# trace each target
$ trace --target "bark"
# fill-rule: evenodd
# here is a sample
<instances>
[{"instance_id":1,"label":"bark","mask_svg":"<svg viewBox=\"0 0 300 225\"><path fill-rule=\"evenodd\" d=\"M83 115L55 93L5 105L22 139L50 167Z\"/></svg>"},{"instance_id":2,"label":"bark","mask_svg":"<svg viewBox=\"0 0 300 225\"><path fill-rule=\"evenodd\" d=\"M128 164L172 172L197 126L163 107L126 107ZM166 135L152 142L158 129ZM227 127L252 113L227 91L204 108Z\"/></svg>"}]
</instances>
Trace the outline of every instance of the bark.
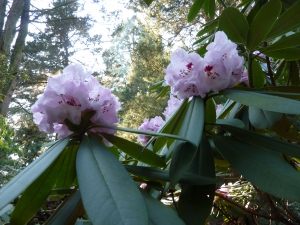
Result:
<instances>
[{"instance_id":1,"label":"bark","mask_svg":"<svg viewBox=\"0 0 300 225\"><path fill-rule=\"evenodd\" d=\"M14 0L13 2L10 10L5 24L5 28L1 37L0 42L0 53L4 54L5 55L9 55L10 51L10 49L14 36L16 28L16 25L22 13L24 5L25 0Z\"/></svg>"},{"instance_id":2,"label":"bark","mask_svg":"<svg viewBox=\"0 0 300 225\"><path fill-rule=\"evenodd\" d=\"M6 12L7 0L0 0L0 39L1 39L3 31L3 29L5 18Z\"/></svg>"},{"instance_id":3,"label":"bark","mask_svg":"<svg viewBox=\"0 0 300 225\"><path fill-rule=\"evenodd\" d=\"M22 59L23 55L23 51L25 44L25 40L28 33L29 15L30 4L30 0L22 0L24 4L23 7L21 18L21 22L19 31L17 39L12 52L10 64L10 70L13 74L13 76L6 85L5 89L3 94L5 95L4 100L1 104L0 102L1 115L5 117L7 114L10 102L11 102L12 96L17 84L17 77L19 69Z\"/></svg>"}]
</instances>

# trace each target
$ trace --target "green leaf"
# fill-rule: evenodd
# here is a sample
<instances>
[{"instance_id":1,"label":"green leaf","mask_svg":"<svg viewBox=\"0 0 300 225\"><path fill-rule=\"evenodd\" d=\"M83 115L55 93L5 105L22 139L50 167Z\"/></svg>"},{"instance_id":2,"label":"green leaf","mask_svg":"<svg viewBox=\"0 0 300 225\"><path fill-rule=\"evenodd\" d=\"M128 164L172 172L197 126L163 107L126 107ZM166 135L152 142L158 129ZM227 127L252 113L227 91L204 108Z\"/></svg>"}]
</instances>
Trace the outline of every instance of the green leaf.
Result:
<instances>
[{"instance_id":1,"label":"green leaf","mask_svg":"<svg viewBox=\"0 0 300 225\"><path fill-rule=\"evenodd\" d=\"M76 212L80 205L82 205L81 197L79 189L65 200L63 202L55 211L47 221L45 224L45 225L49 225L66 224L64 225L72 224L71 221L73 221L75 216L76 216L75 221L75 223L78 217L78 214L77 216Z\"/></svg>"},{"instance_id":2,"label":"green leaf","mask_svg":"<svg viewBox=\"0 0 300 225\"><path fill-rule=\"evenodd\" d=\"M177 140L174 144L175 146L170 166L170 180L172 185L175 185L188 168L194 157L201 140L204 124L204 119L205 111L204 103L202 98L198 96L192 99L182 124L178 135L187 139L190 142L182 142Z\"/></svg>"},{"instance_id":3,"label":"green leaf","mask_svg":"<svg viewBox=\"0 0 300 225\"><path fill-rule=\"evenodd\" d=\"M203 99L199 96L195 96L191 101L184 118L178 136L183 137L183 139L187 140L195 146L198 147L201 141L204 124L204 117L205 111L204 103Z\"/></svg>"},{"instance_id":4,"label":"green leaf","mask_svg":"<svg viewBox=\"0 0 300 225\"><path fill-rule=\"evenodd\" d=\"M249 110L249 119L251 123L254 127L258 129L271 128L277 121L281 119L282 115L283 114L275 112L259 109L260 108L251 107L250 105Z\"/></svg>"},{"instance_id":5,"label":"green leaf","mask_svg":"<svg viewBox=\"0 0 300 225\"><path fill-rule=\"evenodd\" d=\"M148 87L148 90L151 91L155 91L159 88L163 86L162 85L164 82L164 80L154 83Z\"/></svg>"},{"instance_id":6,"label":"green leaf","mask_svg":"<svg viewBox=\"0 0 300 225\"><path fill-rule=\"evenodd\" d=\"M280 0L272 0L265 4L264 4L256 15L252 22L250 26L250 29L248 35L247 43L246 45L249 50L253 50L262 42L263 42L268 34L280 13L281 11L281 4Z\"/></svg>"},{"instance_id":7,"label":"green leaf","mask_svg":"<svg viewBox=\"0 0 300 225\"><path fill-rule=\"evenodd\" d=\"M243 91L231 89L227 89L220 92L222 94L226 97L235 101L242 103L242 104L259 108L266 110L271 111L282 113L295 114L299 114L300 110L300 102L298 101L280 97L254 92L248 91Z\"/></svg>"},{"instance_id":8,"label":"green leaf","mask_svg":"<svg viewBox=\"0 0 300 225\"><path fill-rule=\"evenodd\" d=\"M59 188L66 189L71 187L75 179L76 175L76 168L75 164L77 149L78 149L78 145L73 145L74 144L67 146L67 148L65 150L65 156L61 170L60 175L56 183L56 189Z\"/></svg>"},{"instance_id":9,"label":"green leaf","mask_svg":"<svg viewBox=\"0 0 300 225\"><path fill-rule=\"evenodd\" d=\"M277 122L276 122L272 128L273 131L280 136L285 139L291 142L300 142L299 134L295 126L285 114L284 114L281 119Z\"/></svg>"},{"instance_id":10,"label":"green leaf","mask_svg":"<svg viewBox=\"0 0 300 225\"><path fill-rule=\"evenodd\" d=\"M205 105L205 123L209 123L206 125L205 126L205 130L207 131L211 131L214 127L215 126L210 124L214 124L216 121L216 108L214 103L212 99L213 98L210 98L206 100Z\"/></svg>"},{"instance_id":11,"label":"green leaf","mask_svg":"<svg viewBox=\"0 0 300 225\"><path fill-rule=\"evenodd\" d=\"M207 52L206 47L207 47L209 43L207 43L203 45L195 52L198 54L202 57L204 57L205 53Z\"/></svg>"},{"instance_id":12,"label":"green leaf","mask_svg":"<svg viewBox=\"0 0 300 225\"><path fill-rule=\"evenodd\" d=\"M148 167L126 165L123 166L127 169L128 173L129 172L136 175L148 178L149 179L155 180L170 181L169 172L169 171L156 168ZM201 185L214 184L220 182L220 180L213 178L209 177L185 172L179 181L179 183L189 184L194 185Z\"/></svg>"},{"instance_id":13,"label":"green leaf","mask_svg":"<svg viewBox=\"0 0 300 225\"><path fill-rule=\"evenodd\" d=\"M291 85L299 86L299 71L297 63L294 60L292 63L291 61L290 68L290 75Z\"/></svg>"},{"instance_id":14,"label":"green leaf","mask_svg":"<svg viewBox=\"0 0 300 225\"><path fill-rule=\"evenodd\" d=\"M293 61L299 59L300 59L300 49L296 47L292 47L290 48L283 49L272 51L268 51L264 52L264 54L270 57L277 59L284 59L288 61Z\"/></svg>"},{"instance_id":15,"label":"green leaf","mask_svg":"<svg viewBox=\"0 0 300 225\"><path fill-rule=\"evenodd\" d=\"M256 2L255 0L255 4L251 9L251 10L247 16L247 20L249 25L251 25L252 22L255 17L259 11L263 3L263 1L261 0L257 0Z\"/></svg>"},{"instance_id":16,"label":"green leaf","mask_svg":"<svg viewBox=\"0 0 300 225\"><path fill-rule=\"evenodd\" d=\"M247 21L244 15L237 9L232 7L227 7L222 13L219 19L219 29L225 32L229 39L234 42L238 43L242 43L244 44L246 43L249 30L249 26Z\"/></svg>"},{"instance_id":17,"label":"green leaf","mask_svg":"<svg viewBox=\"0 0 300 225\"><path fill-rule=\"evenodd\" d=\"M300 1L296 1L293 5L280 16L277 20L268 34L266 38L268 40L276 37L294 29L295 29L300 26L300 22L299 18L300 12Z\"/></svg>"},{"instance_id":18,"label":"green leaf","mask_svg":"<svg viewBox=\"0 0 300 225\"><path fill-rule=\"evenodd\" d=\"M277 197L299 202L300 198L299 188L300 184L300 179L299 172L286 162L279 154L251 145L232 137L227 137L219 135L214 136L214 144L223 156L235 169L254 185L266 192Z\"/></svg>"},{"instance_id":19,"label":"green leaf","mask_svg":"<svg viewBox=\"0 0 300 225\"><path fill-rule=\"evenodd\" d=\"M84 137L84 138L79 147L76 159L76 166L79 188L84 206L85 209L89 217L93 224L122 224L135 225L148 224L148 215L146 205L136 185L125 169L111 152L104 146L92 138Z\"/></svg>"},{"instance_id":20,"label":"green leaf","mask_svg":"<svg viewBox=\"0 0 300 225\"><path fill-rule=\"evenodd\" d=\"M61 140L54 145L45 152L38 158L27 167L23 170L8 183L0 189L0 210L17 197L43 173L55 160L61 153L65 148L69 142L70 138L66 138Z\"/></svg>"},{"instance_id":21,"label":"green leaf","mask_svg":"<svg viewBox=\"0 0 300 225\"><path fill-rule=\"evenodd\" d=\"M172 138L178 140L184 141L188 141L188 140L179 136L175 135L168 134L156 132L147 131L139 130L128 128L126 128L114 126L97 125L95 126L90 127L90 129L95 128L107 128L109 129L122 131L127 132L139 134L142 134L150 136L159 137L163 137Z\"/></svg>"},{"instance_id":22,"label":"green leaf","mask_svg":"<svg viewBox=\"0 0 300 225\"><path fill-rule=\"evenodd\" d=\"M263 87L265 82L265 75L259 63L255 60L253 60L252 63L253 79L253 81L254 87L259 88Z\"/></svg>"},{"instance_id":23,"label":"green leaf","mask_svg":"<svg viewBox=\"0 0 300 225\"><path fill-rule=\"evenodd\" d=\"M189 11L188 16L187 15L188 22L190 22L194 20L198 14L203 4L203 1L205 0L195 0Z\"/></svg>"},{"instance_id":24,"label":"green leaf","mask_svg":"<svg viewBox=\"0 0 300 225\"><path fill-rule=\"evenodd\" d=\"M214 195L216 184L207 185L203 185L199 186L193 185L182 184L182 189L180 197L178 204L178 211L179 215L187 225L193 225L204 224L208 216L210 215L214 199ZM214 160L211 147L206 137L207 136L203 136L200 147L197 152L197 154L194 159L188 171L188 172L213 178L215 178L215 169Z\"/></svg>"},{"instance_id":25,"label":"green leaf","mask_svg":"<svg viewBox=\"0 0 300 225\"><path fill-rule=\"evenodd\" d=\"M170 166L170 181L171 185L175 186L178 182L182 176L187 170L191 163L195 155L197 150L195 146L188 142L175 142L174 145L175 145Z\"/></svg>"},{"instance_id":26,"label":"green leaf","mask_svg":"<svg viewBox=\"0 0 300 225\"><path fill-rule=\"evenodd\" d=\"M29 186L27 188L22 195L18 201L11 215L10 222L11 224L20 225L27 224L40 208L46 199L49 195L55 184L58 178L59 173L60 173L63 162L65 155L64 151L45 171Z\"/></svg>"},{"instance_id":27,"label":"green leaf","mask_svg":"<svg viewBox=\"0 0 300 225\"><path fill-rule=\"evenodd\" d=\"M155 0L143 0L149 7L150 5L150 4Z\"/></svg>"},{"instance_id":28,"label":"green leaf","mask_svg":"<svg viewBox=\"0 0 300 225\"><path fill-rule=\"evenodd\" d=\"M173 114L165 123L159 131L159 132L163 133L174 134L178 134L180 128L183 121L183 119L187 109L187 107L189 104L187 100L184 100L178 108ZM167 142L173 142L173 140L168 139L170 138L163 137L159 137L155 142L153 150L155 152L157 152L163 148Z\"/></svg>"},{"instance_id":29,"label":"green leaf","mask_svg":"<svg viewBox=\"0 0 300 225\"><path fill-rule=\"evenodd\" d=\"M288 142L273 138L243 129L236 128L231 126L221 125L221 127L225 130L229 132L235 137L243 141L253 145L258 146L261 148L268 149L268 150L276 152L285 154L296 157L300 157L300 147L294 144L292 144Z\"/></svg>"},{"instance_id":30,"label":"green leaf","mask_svg":"<svg viewBox=\"0 0 300 225\"><path fill-rule=\"evenodd\" d=\"M263 52L261 53L268 52L276 50L284 49L292 47L299 46L300 44L299 42L300 38L300 31L299 33L293 34L287 37L283 37L266 48L260 51Z\"/></svg>"},{"instance_id":31,"label":"green leaf","mask_svg":"<svg viewBox=\"0 0 300 225\"><path fill-rule=\"evenodd\" d=\"M209 15L211 19L214 17L215 13L216 6L215 4L215 0L204 0L204 6L203 4L204 12L208 15Z\"/></svg>"},{"instance_id":32,"label":"green leaf","mask_svg":"<svg viewBox=\"0 0 300 225\"><path fill-rule=\"evenodd\" d=\"M209 39L213 37L214 34L208 34L208 35L201 38L193 43L192 45L198 45L205 44Z\"/></svg>"},{"instance_id":33,"label":"green leaf","mask_svg":"<svg viewBox=\"0 0 300 225\"><path fill-rule=\"evenodd\" d=\"M158 225L185 225L185 224L178 216L176 212L169 207L165 205L159 201L155 199L146 192L141 190L141 193L146 203L148 209L149 219L149 224Z\"/></svg>"},{"instance_id":34,"label":"green leaf","mask_svg":"<svg viewBox=\"0 0 300 225\"><path fill-rule=\"evenodd\" d=\"M140 145L117 136L112 135L105 133L100 134L118 148L122 151L134 158L146 164L158 167L166 167L165 162L161 157L157 155L153 152L148 149L145 149Z\"/></svg>"},{"instance_id":35,"label":"green leaf","mask_svg":"<svg viewBox=\"0 0 300 225\"><path fill-rule=\"evenodd\" d=\"M233 119L218 119L216 120L216 124L221 125L228 125L241 128L244 128L245 126L243 122L243 121L240 120L235 118L231 118Z\"/></svg>"},{"instance_id":36,"label":"green leaf","mask_svg":"<svg viewBox=\"0 0 300 225\"><path fill-rule=\"evenodd\" d=\"M196 36L200 37L201 36L208 33L216 28L218 25L219 20L217 19L213 20L213 21L209 23L204 25L204 28L200 31L198 32Z\"/></svg>"}]
</instances>

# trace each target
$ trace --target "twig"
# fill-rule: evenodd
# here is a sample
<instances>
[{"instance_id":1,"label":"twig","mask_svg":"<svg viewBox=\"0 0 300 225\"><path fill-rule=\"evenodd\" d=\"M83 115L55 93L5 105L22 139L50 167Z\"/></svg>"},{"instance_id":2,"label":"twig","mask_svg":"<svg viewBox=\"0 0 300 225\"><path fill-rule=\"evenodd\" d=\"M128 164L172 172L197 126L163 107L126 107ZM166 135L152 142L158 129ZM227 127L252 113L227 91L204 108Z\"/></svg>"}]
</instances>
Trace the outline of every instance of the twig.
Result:
<instances>
[{"instance_id":1,"label":"twig","mask_svg":"<svg viewBox=\"0 0 300 225\"><path fill-rule=\"evenodd\" d=\"M239 204L228 198L221 195L216 192L215 195L216 195L222 199L237 207L246 213L246 214L250 214L265 218L265 219L272 220L277 220L275 219L277 218L268 216L258 213L257 213L251 210L247 209L243 206Z\"/></svg>"}]
</instances>

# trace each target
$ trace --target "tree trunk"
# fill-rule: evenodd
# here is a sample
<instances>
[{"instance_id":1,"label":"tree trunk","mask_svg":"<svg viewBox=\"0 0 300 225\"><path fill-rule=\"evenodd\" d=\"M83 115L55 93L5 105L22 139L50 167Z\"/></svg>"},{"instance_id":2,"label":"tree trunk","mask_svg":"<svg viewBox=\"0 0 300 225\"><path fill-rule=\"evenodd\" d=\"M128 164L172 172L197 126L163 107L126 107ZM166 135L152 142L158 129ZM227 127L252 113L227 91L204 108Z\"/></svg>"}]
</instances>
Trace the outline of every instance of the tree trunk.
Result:
<instances>
[{"instance_id":1,"label":"tree trunk","mask_svg":"<svg viewBox=\"0 0 300 225\"><path fill-rule=\"evenodd\" d=\"M25 0L14 0L13 2L10 10L5 24L5 28L3 32L2 36L0 40L0 53L7 55L9 54L11 45L13 40L16 28L16 25L22 13L24 5Z\"/></svg>"},{"instance_id":2,"label":"tree trunk","mask_svg":"<svg viewBox=\"0 0 300 225\"><path fill-rule=\"evenodd\" d=\"M6 12L7 0L0 0L0 39L1 39L3 31L3 29L5 18Z\"/></svg>"},{"instance_id":3,"label":"tree trunk","mask_svg":"<svg viewBox=\"0 0 300 225\"><path fill-rule=\"evenodd\" d=\"M11 102L12 96L17 84L18 71L22 60L23 55L23 51L25 44L25 40L28 33L29 15L30 4L30 0L22 0L23 5L21 18L21 22L19 31L17 39L12 52L10 63L10 72L14 75L8 81L5 85L5 87L3 90L3 94L5 95L4 100L1 104L0 102L1 115L5 117L7 114L10 102ZM9 51L10 47L11 46L6 44L10 41L10 45L12 40L6 39L8 40L3 42L4 44L2 50L5 51ZM10 24L7 19L6 26L5 25L6 28L8 23ZM17 15L18 14L14 11L15 15ZM16 2L14 1L13 5ZM1 47L1 42L0 45Z\"/></svg>"}]
</instances>

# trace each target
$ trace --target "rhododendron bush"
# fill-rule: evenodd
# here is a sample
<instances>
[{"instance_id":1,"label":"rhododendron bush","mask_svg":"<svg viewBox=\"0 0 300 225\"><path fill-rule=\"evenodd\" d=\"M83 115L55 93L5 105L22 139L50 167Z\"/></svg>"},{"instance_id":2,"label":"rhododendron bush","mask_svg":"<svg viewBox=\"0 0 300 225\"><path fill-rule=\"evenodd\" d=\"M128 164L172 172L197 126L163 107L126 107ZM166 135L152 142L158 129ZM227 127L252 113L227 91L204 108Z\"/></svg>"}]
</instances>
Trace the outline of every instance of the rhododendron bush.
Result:
<instances>
[{"instance_id":1,"label":"rhododendron bush","mask_svg":"<svg viewBox=\"0 0 300 225\"><path fill-rule=\"evenodd\" d=\"M203 26L198 34L199 40L194 43L194 51L179 49L172 52L169 66L160 69L166 73L159 89L171 96L164 111L152 118L145 118L142 124L136 129L120 127L118 115L121 105L109 89L100 85L96 78L80 64L71 64L64 69L61 75L50 77L43 93L31 108L35 122L39 127L40 131L56 135L57 141L32 163L0 190L0 211L8 204L17 199L11 218L11 224L26 224L36 213L47 198L52 195L66 195L63 202L46 224L73 224L78 217L84 216L94 224L125 224L129 225L156 224L205 224L218 198L226 201L246 214L255 213L255 209L236 204L220 191L222 180L218 176L220 171L226 171L231 167L258 190L265 194L292 201L300 201L299 146L300 83L299 74L300 44L299 21L300 1L244 1L237 7L226 7L222 4L215 15L215 0L194 1L188 13L188 23L196 17L202 7L212 20ZM174 207L167 207L159 201L170 190L180 192L180 196ZM117 135L118 130L137 134L138 142L132 142ZM295 218L287 218L287 214L269 218L288 224L297 223ZM144 1L149 5L153 1Z\"/></svg>"}]
</instances>

